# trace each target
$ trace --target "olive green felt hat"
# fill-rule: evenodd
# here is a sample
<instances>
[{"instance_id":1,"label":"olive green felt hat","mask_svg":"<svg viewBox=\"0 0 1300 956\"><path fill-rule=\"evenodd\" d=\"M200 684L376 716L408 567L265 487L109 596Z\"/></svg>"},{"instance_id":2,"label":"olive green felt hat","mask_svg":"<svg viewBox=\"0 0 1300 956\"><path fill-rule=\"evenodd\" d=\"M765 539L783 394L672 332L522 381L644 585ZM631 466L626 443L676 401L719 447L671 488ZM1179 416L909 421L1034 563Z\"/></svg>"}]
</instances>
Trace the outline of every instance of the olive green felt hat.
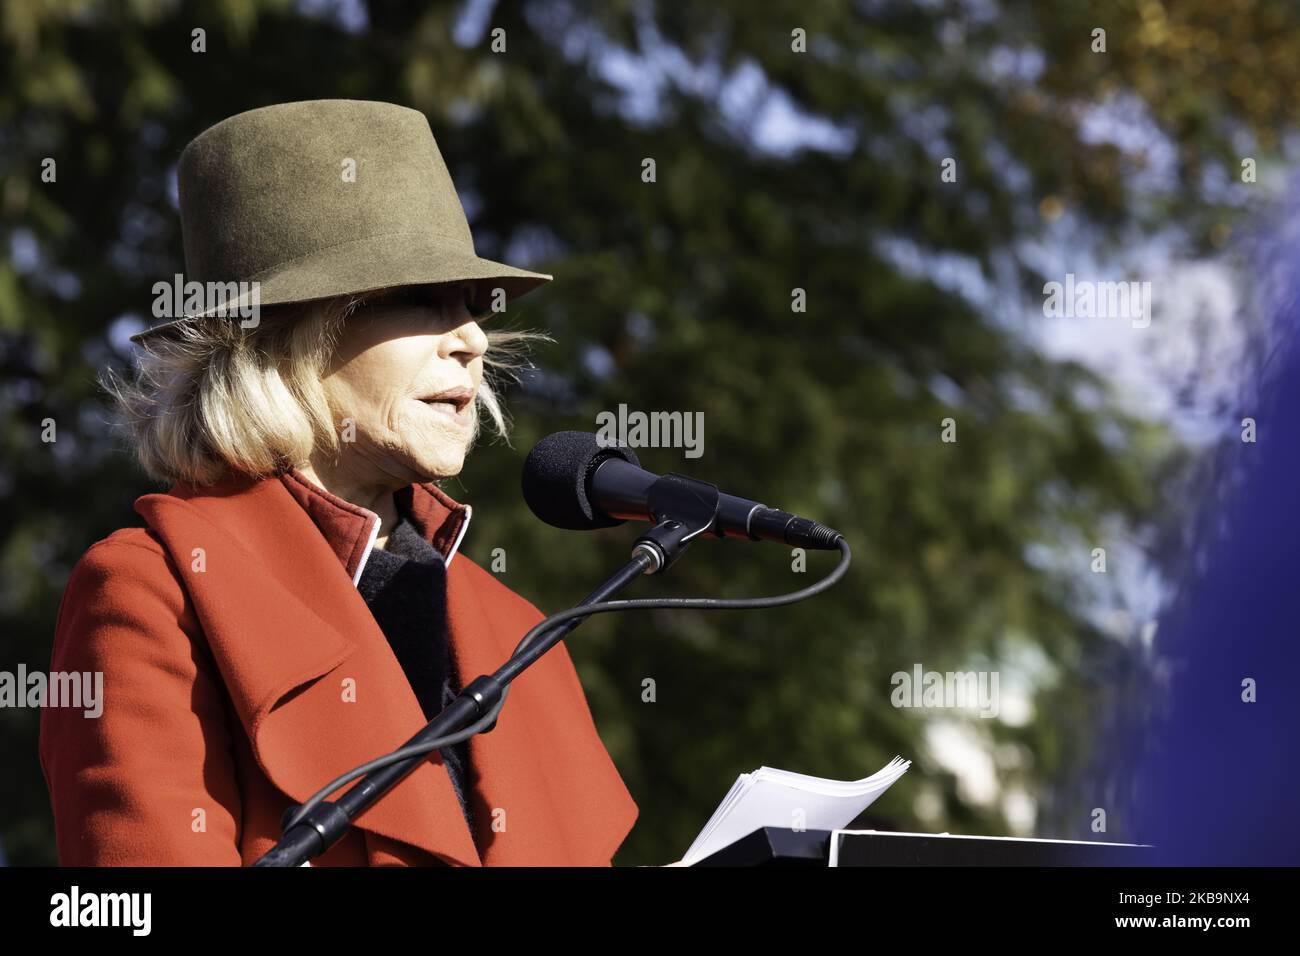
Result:
<instances>
[{"instance_id":1,"label":"olive green felt hat","mask_svg":"<svg viewBox=\"0 0 1300 956\"><path fill-rule=\"evenodd\" d=\"M426 118L421 112L389 103L353 100L315 100L274 105L237 114L205 130L184 148L177 168L187 283L257 283L260 306L300 302L403 285L478 280L485 289L501 288L509 301L554 278L477 256L467 218ZM174 316L132 337L135 341L191 319L219 314L215 307ZM246 293L224 305L228 310L251 301Z\"/></svg>"}]
</instances>

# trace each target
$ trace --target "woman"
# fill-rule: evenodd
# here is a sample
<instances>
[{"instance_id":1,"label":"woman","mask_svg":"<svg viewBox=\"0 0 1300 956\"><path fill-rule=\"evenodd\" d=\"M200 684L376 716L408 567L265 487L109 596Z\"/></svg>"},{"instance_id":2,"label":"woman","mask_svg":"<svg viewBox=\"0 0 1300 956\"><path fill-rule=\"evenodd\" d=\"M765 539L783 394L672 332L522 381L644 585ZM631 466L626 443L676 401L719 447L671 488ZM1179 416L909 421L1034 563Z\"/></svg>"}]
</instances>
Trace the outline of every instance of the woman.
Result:
<instances>
[{"instance_id":1,"label":"woman","mask_svg":"<svg viewBox=\"0 0 1300 956\"><path fill-rule=\"evenodd\" d=\"M472 512L435 485L460 471L483 412L502 428L502 411L482 373L494 340L478 323L550 277L478 258L461 205L423 114L390 104L330 100L278 105L237 115L200 134L180 156L178 180L188 279L227 297L186 299L186 314L142 332L138 374L132 383L108 382L127 416L142 466L172 488L136 500L146 527L123 529L92 546L72 571L60 610L51 670L104 673L103 716L47 707L42 714L40 758L52 799L61 863L73 865L251 865L276 842L283 812L347 769L400 746L475 676L495 670L542 614L459 551ZM597 734L575 671L561 643L518 679L494 729L433 756L367 812L315 865L608 865L638 812Z\"/></svg>"}]
</instances>

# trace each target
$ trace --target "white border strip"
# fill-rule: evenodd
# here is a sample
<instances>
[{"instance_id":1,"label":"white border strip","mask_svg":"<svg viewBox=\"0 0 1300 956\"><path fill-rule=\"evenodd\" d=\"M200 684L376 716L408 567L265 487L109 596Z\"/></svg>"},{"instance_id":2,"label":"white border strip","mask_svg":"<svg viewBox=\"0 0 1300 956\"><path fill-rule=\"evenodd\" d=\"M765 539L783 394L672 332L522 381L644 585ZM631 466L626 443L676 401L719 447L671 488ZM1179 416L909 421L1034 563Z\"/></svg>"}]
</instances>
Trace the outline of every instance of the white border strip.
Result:
<instances>
[{"instance_id":1,"label":"white border strip","mask_svg":"<svg viewBox=\"0 0 1300 956\"><path fill-rule=\"evenodd\" d=\"M468 505L464 505L465 513L465 519L462 524L460 530L456 539L448 553L445 563L448 568L452 560L455 556L468 528L472 514L472 506Z\"/></svg>"},{"instance_id":2,"label":"white border strip","mask_svg":"<svg viewBox=\"0 0 1300 956\"><path fill-rule=\"evenodd\" d=\"M376 542L381 522L378 515L370 513L373 520L368 541L353 578L354 587L359 586L359 581L366 564Z\"/></svg>"}]
</instances>

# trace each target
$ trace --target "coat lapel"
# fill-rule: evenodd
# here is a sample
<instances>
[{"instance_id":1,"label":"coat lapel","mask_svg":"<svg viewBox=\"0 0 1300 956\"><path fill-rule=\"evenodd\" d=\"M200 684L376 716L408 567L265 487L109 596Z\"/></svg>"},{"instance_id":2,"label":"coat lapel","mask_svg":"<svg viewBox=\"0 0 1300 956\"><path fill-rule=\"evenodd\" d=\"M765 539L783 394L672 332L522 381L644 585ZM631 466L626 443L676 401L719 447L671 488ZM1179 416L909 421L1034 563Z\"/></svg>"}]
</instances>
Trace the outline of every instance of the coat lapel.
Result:
<instances>
[{"instance_id":1,"label":"coat lapel","mask_svg":"<svg viewBox=\"0 0 1300 956\"><path fill-rule=\"evenodd\" d=\"M400 746L426 724L413 693L385 639L338 558L310 518L277 479L252 482L234 479L198 492L181 488L140 498L135 507L166 546L179 571L259 764L273 784L299 803L341 772ZM455 865L482 865L446 771L437 756L425 763L359 818L355 826L417 847Z\"/></svg>"}]
</instances>

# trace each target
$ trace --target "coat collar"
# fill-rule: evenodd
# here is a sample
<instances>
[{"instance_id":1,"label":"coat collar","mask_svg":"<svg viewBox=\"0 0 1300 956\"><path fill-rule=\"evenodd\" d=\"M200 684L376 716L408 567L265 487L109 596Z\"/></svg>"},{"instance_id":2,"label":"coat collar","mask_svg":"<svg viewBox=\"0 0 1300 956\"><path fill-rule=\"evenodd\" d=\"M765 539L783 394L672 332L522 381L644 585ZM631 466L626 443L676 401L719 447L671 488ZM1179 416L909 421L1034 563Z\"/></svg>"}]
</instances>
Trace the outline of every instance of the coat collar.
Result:
<instances>
[{"instance_id":1,"label":"coat collar","mask_svg":"<svg viewBox=\"0 0 1300 956\"><path fill-rule=\"evenodd\" d=\"M352 582L373 545L372 515L290 474L260 480L234 476L202 489L185 485L137 499L136 508L163 544L177 568L260 767L275 786L299 803L337 774L402 744L427 723L413 692L382 633ZM470 834L446 770L437 757L423 764L356 822L362 830L412 845L446 862L462 865L607 865L638 813L596 730L564 644L554 647L515 682L494 730L469 739L478 833ZM542 613L463 555L452 564L470 513L432 485L412 485L400 493L399 504L448 561L448 636L460 686L499 667Z\"/></svg>"},{"instance_id":2,"label":"coat collar","mask_svg":"<svg viewBox=\"0 0 1300 956\"><path fill-rule=\"evenodd\" d=\"M380 519L375 513L338 497L312 482L298 469L290 469L279 476L291 496L301 505L340 560L355 585L360 579L378 534ZM399 510L410 516L417 529L442 555L449 567L468 528L472 513L471 506L457 503L432 483L412 484L396 494Z\"/></svg>"}]
</instances>

